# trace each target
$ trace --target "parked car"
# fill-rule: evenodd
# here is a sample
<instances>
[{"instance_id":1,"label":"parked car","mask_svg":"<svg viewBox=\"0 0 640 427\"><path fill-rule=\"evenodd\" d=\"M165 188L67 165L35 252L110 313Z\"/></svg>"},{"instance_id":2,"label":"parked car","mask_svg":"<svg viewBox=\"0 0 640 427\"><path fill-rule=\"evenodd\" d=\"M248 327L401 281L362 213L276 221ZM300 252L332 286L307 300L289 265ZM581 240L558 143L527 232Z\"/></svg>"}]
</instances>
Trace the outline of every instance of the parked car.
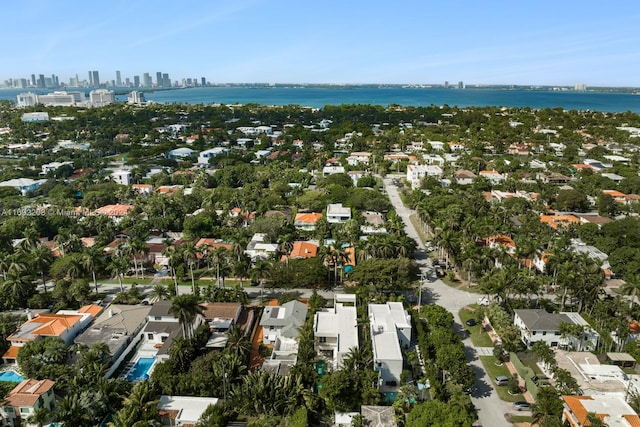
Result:
<instances>
[{"instance_id":1,"label":"parked car","mask_svg":"<svg viewBox=\"0 0 640 427\"><path fill-rule=\"evenodd\" d=\"M516 411L523 411L530 410L530 405L528 402L524 401L518 401L513 403L513 406Z\"/></svg>"},{"instance_id":2,"label":"parked car","mask_svg":"<svg viewBox=\"0 0 640 427\"><path fill-rule=\"evenodd\" d=\"M539 386L548 385L549 385L549 378L544 375L534 375L534 377L532 379L535 384Z\"/></svg>"},{"instance_id":3,"label":"parked car","mask_svg":"<svg viewBox=\"0 0 640 427\"><path fill-rule=\"evenodd\" d=\"M495 383L499 386L503 386L508 384L511 378L507 376L498 376L494 378Z\"/></svg>"},{"instance_id":4,"label":"parked car","mask_svg":"<svg viewBox=\"0 0 640 427\"><path fill-rule=\"evenodd\" d=\"M471 318L465 321L465 323L466 325L471 327L476 325L478 323L472 318Z\"/></svg>"}]
</instances>

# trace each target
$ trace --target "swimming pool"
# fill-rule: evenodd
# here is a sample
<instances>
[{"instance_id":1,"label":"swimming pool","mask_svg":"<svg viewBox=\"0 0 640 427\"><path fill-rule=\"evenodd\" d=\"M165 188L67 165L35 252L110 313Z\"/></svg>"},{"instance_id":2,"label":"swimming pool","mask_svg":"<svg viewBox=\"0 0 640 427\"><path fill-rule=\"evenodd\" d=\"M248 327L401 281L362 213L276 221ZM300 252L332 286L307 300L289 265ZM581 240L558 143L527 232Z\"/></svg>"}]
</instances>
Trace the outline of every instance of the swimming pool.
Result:
<instances>
[{"instance_id":1,"label":"swimming pool","mask_svg":"<svg viewBox=\"0 0 640 427\"><path fill-rule=\"evenodd\" d=\"M148 377L148 374L156 359L155 357L142 357L137 360L132 368L127 375L127 380L132 381L137 381L149 378Z\"/></svg>"},{"instance_id":2,"label":"swimming pool","mask_svg":"<svg viewBox=\"0 0 640 427\"><path fill-rule=\"evenodd\" d=\"M0 374L0 381L11 382L19 383L25 380L25 378L20 375L16 372L12 370L8 370L1 373Z\"/></svg>"}]
</instances>

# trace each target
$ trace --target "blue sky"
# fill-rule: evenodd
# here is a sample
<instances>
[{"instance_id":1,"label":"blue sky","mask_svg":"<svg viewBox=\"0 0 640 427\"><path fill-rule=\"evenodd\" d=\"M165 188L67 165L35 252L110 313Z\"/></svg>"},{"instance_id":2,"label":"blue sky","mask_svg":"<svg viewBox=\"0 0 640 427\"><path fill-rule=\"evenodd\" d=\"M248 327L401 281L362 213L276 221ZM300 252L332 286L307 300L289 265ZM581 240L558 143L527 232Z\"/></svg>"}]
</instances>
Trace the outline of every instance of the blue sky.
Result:
<instances>
[{"instance_id":1,"label":"blue sky","mask_svg":"<svg viewBox=\"0 0 640 427\"><path fill-rule=\"evenodd\" d=\"M321 1L259 0L108 1L44 0L18 0L3 4L2 47L0 51L0 79L56 74L66 83L72 74L86 80L88 70L99 70L101 81L115 79L115 71L120 69L123 78L149 72L155 78L156 71L168 72L173 80L185 77L206 77L211 83L240 82L296 83L391 83L424 84L463 81L467 84L512 84L612 86L640 86L640 2L615 0L607 2L548 0L524 1L458 1L405 0L397 1L325 0Z\"/></svg>"}]
</instances>

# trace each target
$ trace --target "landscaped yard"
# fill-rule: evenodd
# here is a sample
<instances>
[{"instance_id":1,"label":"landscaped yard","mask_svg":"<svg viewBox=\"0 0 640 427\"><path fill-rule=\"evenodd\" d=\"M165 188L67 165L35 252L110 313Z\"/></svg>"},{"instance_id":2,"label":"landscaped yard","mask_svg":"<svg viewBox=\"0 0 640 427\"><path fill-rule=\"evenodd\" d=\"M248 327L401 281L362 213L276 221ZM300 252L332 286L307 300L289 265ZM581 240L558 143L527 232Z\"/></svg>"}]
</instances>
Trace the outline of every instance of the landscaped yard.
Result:
<instances>
[{"instance_id":1,"label":"landscaped yard","mask_svg":"<svg viewBox=\"0 0 640 427\"><path fill-rule=\"evenodd\" d=\"M484 329L481 323L479 322L474 326L468 326L465 322L469 319L475 319L475 313L472 311L464 308L460 310L459 315L464 327L469 331L471 340L476 347L493 347L493 344L489 336Z\"/></svg>"},{"instance_id":2,"label":"landscaped yard","mask_svg":"<svg viewBox=\"0 0 640 427\"><path fill-rule=\"evenodd\" d=\"M501 375L511 377L512 376L505 364L498 366L494 363L496 359L492 356L481 356L480 358L484 367L491 379L492 383L495 387L500 398L505 401L510 402L522 401L525 400L521 393L513 395L508 392L508 386L496 386L495 383L494 378Z\"/></svg>"}]
</instances>

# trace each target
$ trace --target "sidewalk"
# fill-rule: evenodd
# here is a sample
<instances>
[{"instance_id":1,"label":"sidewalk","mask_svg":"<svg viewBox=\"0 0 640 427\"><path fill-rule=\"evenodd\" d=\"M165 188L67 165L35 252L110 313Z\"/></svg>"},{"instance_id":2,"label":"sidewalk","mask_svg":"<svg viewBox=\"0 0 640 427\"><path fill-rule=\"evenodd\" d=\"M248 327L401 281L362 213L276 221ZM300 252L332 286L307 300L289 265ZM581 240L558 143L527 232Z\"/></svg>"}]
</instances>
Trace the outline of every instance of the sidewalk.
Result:
<instances>
[{"instance_id":1,"label":"sidewalk","mask_svg":"<svg viewBox=\"0 0 640 427\"><path fill-rule=\"evenodd\" d=\"M513 376L518 375L518 379L521 390L527 390L522 393L526 401L534 404L535 400L531 394L526 388L526 384L524 379L517 373L516 369L511 361L506 361L505 365L511 374ZM492 328L490 324L482 323L486 331L489 335L491 339L494 344L500 343L500 339ZM491 349L491 356L493 353L493 349Z\"/></svg>"}]
</instances>

